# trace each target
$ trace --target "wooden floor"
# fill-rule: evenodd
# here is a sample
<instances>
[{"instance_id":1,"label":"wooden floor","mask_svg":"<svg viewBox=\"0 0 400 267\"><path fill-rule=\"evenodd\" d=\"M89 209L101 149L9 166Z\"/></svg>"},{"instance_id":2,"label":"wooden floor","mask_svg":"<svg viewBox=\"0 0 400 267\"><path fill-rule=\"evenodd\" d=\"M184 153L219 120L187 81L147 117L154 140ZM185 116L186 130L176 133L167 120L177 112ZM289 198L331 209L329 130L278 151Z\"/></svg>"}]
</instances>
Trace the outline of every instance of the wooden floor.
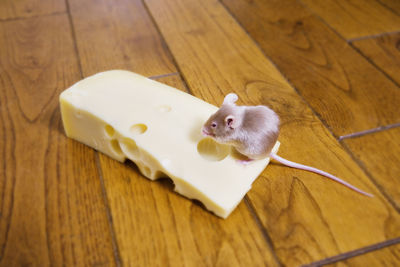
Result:
<instances>
[{"instance_id":1,"label":"wooden floor","mask_svg":"<svg viewBox=\"0 0 400 267\"><path fill-rule=\"evenodd\" d=\"M298 266L302 265L355 266L400 266L400 2L396 0L267 0L169 0L102 0L0 0L0 266ZM263 104L271 106L280 115L282 122L280 155L333 173L376 197L368 198L319 176L274 164L269 165L237 208L226 220L218 218L195 203L176 194L168 181L152 182L140 175L133 164L121 164L65 136L61 120L58 99L59 93L84 77L109 69L124 69L133 71L186 91L213 104L219 105L225 94L234 91L239 95L241 105Z\"/></svg>"}]
</instances>

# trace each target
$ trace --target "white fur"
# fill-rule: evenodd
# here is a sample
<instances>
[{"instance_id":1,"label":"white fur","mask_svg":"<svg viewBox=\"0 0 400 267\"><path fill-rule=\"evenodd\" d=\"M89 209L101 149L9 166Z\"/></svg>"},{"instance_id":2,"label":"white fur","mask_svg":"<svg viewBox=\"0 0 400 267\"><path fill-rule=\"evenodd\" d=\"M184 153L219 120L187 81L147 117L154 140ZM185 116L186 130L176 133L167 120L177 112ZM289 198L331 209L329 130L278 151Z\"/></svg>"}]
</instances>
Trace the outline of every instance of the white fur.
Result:
<instances>
[{"instance_id":1,"label":"white fur","mask_svg":"<svg viewBox=\"0 0 400 267\"><path fill-rule=\"evenodd\" d=\"M228 104L236 104L234 103L238 100L238 96L234 93L229 93L231 94L226 95L223 102L223 105Z\"/></svg>"}]
</instances>

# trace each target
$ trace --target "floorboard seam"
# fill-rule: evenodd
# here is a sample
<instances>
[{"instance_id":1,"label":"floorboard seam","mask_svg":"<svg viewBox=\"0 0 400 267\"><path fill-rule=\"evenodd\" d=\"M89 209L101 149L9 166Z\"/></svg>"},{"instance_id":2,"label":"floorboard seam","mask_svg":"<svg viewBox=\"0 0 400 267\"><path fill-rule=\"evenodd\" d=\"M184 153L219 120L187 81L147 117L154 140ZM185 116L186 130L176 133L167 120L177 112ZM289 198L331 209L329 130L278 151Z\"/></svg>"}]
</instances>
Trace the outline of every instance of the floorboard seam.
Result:
<instances>
[{"instance_id":1,"label":"floorboard seam","mask_svg":"<svg viewBox=\"0 0 400 267\"><path fill-rule=\"evenodd\" d=\"M72 15L70 9L69 3L68 0L65 0L68 18L70 26L74 49L77 57L77 60L79 71L82 79L83 77L83 71L81 63L81 59L78 48L77 43L77 41L75 29L73 23Z\"/></svg>"},{"instance_id":2,"label":"floorboard seam","mask_svg":"<svg viewBox=\"0 0 400 267\"><path fill-rule=\"evenodd\" d=\"M31 16L27 16L25 17L23 16L10 18L2 19L0 19L0 24L1 22L16 21L22 20L35 19L45 17L47 17L66 14L69 12L65 11L58 11L56 12L48 13L35 15Z\"/></svg>"},{"instance_id":3,"label":"floorboard seam","mask_svg":"<svg viewBox=\"0 0 400 267\"><path fill-rule=\"evenodd\" d=\"M267 231L263 226L261 221L253 205L249 199L248 196L244 196L244 201L251 215L254 219L255 222L262 233L264 238L265 239L267 244L270 249L275 261L278 263L278 266L283 266L277 255L276 255L272 240Z\"/></svg>"},{"instance_id":4,"label":"floorboard seam","mask_svg":"<svg viewBox=\"0 0 400 267\"><path fill-rule=\"evenodd\" d=\"M330 29L338 36L348 44L351 48L357 52L364 58L374 67L397 86L398 87L400 87L400 85L389 76L385 71L380 68L375 64L352 44L352 42L358 41L371 38L376 38L382 36L400 33L400 29L399 31L385 32L373 35L364 36L360 37L347 39L328 23L320 16L300 0L297 1L314 16L318 19Z\"/></svg>"},{"instance_id":5,"label":"floorboard seam","mask_svg":"<svg viewBox=\"0 0 400 267\"><path fill-rule=\"evenodd\" d=\"M274 62L265 52L262 47L260 47L257 41L253 39L249 32L246 29L236 18L234 14L230 12L229 8L225 4L219 0L221 4L228 12L236 22L244 31L247 35L257 46L263 54L274 66L281 74L288 83L308 106L312 112L322 123L334 138L340 141L347 138L357 137L363 135L376 132L385 130L400 126L400 122L398 123L382 126L375 128L362 131L341 136L337 136L323 118L317 113L303 96L301 93L285 74ZM378 67L350 44L348 45L355 50L379 71L382 73L397 86L400 88L400 85L396 82L388 75L383 70ZM323 23L328 26L331 30L345 41L348 41L321 18L313 12L299 0L298 0L303 7L311 12L311 14L317 18Z\"/></svg>"},{"instance_id":6,"label":"floorboard seam","mask_svg":"<svg viewBox=\"0 0 400 267\"><path fill-rule=\"evenodd\" d=\"M398 10L394 9L383 2L379 0L377 2L382 6L389 10L394 14L398 16L400 16L400 13L396 11Z\"/></svg>"},{"instance_id":7,"label":"floorboard seam","mask_svg":"<svg viewBox=\"0 0 400 267\"><path fill-rule=\"evenodd\" d=\"M262 224L256 212L249 199L245 195L244 200L248 209L250 213L253 217L258 227L263 234L265 240L267 244L271 249L271 254L273 255L274 259L279 266L283 266L275 253L271 239ZM177 62L174 57L172 52L164 38L150 10L146 4L144 0L142 0L143 4L147 11L153 23L154 24L161 39L164 43L170 55L174 65L178 70L177 74L181 77L183 84L189 94L193 95L193 93L188 85L188 83L183 74ZM225 8L223 4L221 5ZM227 10L229 14L231 13ZM238 24L240 27L242 25ZM257 47L259 45L256 43ZM272 65L274 63L271 61ZM232 18L237 20L234 17Z\"/></svg>"},{"instance_id":8,"label":"floorboard seam","mask_svg":"<svg viewBox=\"0 0 400 267\"><path fill-rule=\"evenodd\" d=\"M285 74L278 66L266 53L263 48L259 45L257 41L253 39L249 32L246 29L237 19L230 11L228 7L220 0L219 0L222 5L228 12L231 16L247 35L259 49L264 56L279 72L282 76L283 78L301 99L311 111L314 116L319 119L319 120L332 136L333 136L337 141L338 137L333 131L323 118L323 117L318 114L304 97L301 93Z\"/></svg>"},{"instance_id":9,"label":"floorboard seam","mask_svg":"<svg viewBox=\"0 0 400 267\"><path fill-rule=\"evenodd\" d=\"M400 88L400 84L391 77L385 70L380 67L372 60L359 49L352 43L349 43L350 46L364 58L374 67L379 71L388 79L394 83L398 88ZM400 31L399 32L400 34Z\"/></svg>"},{"instance_id":10,"label":"floorboard seam","mask_svg":"<svg viewBox=\"0 0 400 267\"><path fill-rule=\"evenodd\" d=\"M304 7L304 9L308 11L310 14L310 15L314 17L320 21L325 25L334 33L347 43L348 43L348 40L338 31L334 28L326 21L317 13L311 8L301 0L297 0L297 1L300 5Z\"/></svg>"},{"instance_id":11,"label":"floorboard seam","mask_svg":"<svg viewBox=\"0 0 400 267\"><path fill-rule=\"evenodd\" d=\"M178 73L186 89L189 94L194 95L192 91L190 89L188 85L188 83L181 70L171 50L162 33L149 8L147 5L145 0L142 0L142 3L148 14L157 32L160 37L160 39L165 47L171 59L173 64L177 70L177 75Z\"/></svg>"},{"instance_id":12,"label":"floorboard seam","mask_svg":"<svg viewBox=\"0 0 400 267\"><path fill-rule=\"evenodd\" d=\"M302 95L298 89L291 83L289 79L285 77L285 75L273 62L266 54L265 52L258 44L254 39L252 39L250 35L243 26L229 10L223 3L222 4L235 20L238 24L256 44L262 52L266 58L272 62L277 69L282 75L288 83L297 93L301 98L305 104L309 107L311 111L321 122L324 126L329 132L342 146L345 150L351 157L353 160L361 169L367 176L374 185L382 194L395 209L397 211L400 213L400 206L399 208L376 182L373 176L369 173L365 167L353 154L349 149L342 141L343 139L357 136L361 136L362 132L358 132L361 134L347 135L340 137L336 136L332 130L326 122L310 105ZM390 125L376 128L376 131L381 131L389 129L400 126L400 124L394 124ZM335 33L343 39L343 37L339 34L327 24L328 27L332 29ZM319 18L323 23L327 23L313 13L311 14ZM373 131L364 133L367 134L372 133ZM301 3L303 6L305 5Z\"/></svg>"},{"instance_id":13,"label":"floorboard seam","mask_svg":"<svg viewBox=\"0 0 400 267\"><path fill-rule=\"evenodd\" d=\"M333 132L323 118L317 114L314 110L304 98L302 95L273 61L269 58L265 52L259 45L251 36L243 26L223 3L219 1L220 3L242 29L246 34L260 50L262 53L281 74L288 83L301 98L306 105L310 108L311 112L316 116L335 139L339 141L337 136ZM268 245L271 249L277 263L282 266L281 262L275 253L271 239L262 224L250 200L246 196L244 200L250 212L254 218L258 226L261 230ZM151 12L145 2L145 0L142 0L143 4L145 7L162 40L166 46L168 51L171 56L173 63L178 70L185 86L190 94L193 94L188 86L188 84L174 57L157 24ZM336 262L342 259L352 257L375 250L386 246L383 242L381 247L376 247L376 245L371 246L372 248L367 247L367 250L356 250L351 252L345 253L323 260L327 262ZM306 266L319 266L323 264L317 265L323 261L319 261ZM377 186L372 178L368 175L370 179L378 189L381 193L383 191ZM355 162L359 165L357 160L356 160L351 152L350 154L347 148L347 151L351 156ZM346 41L344 38L328 25L336 34ZM400 242L400 237L398 241L396 238L396 242ZM387 247L391 244L386 244ZM325 20L322 22L326 24ZM322 19L317 16L315 17ZM365 172L363 168L361 169ZM339 255L341 257L338 259ZM392 205L394 204L390 202Z\"/></svg>"},{"instance_id":14,"label":"floorboard seam","mask_svg":"<svg viewBox=\"0 0 400 267\"><path fill-rule=\"evenodd\" d=\"M374 34L363 36L352 38L346 39L347 42L350 43L358 41L361 41L367 39L373 39L389 35L397 34L400 33L400 30L396 30L396 31L383 32L375 34Z\"/></svg>"},{"instance_id":15,"label":"floorboard seam","mask_svg":"<svg viewBox=\"0 0 400 267\"><path fill-rule=\"evenodd\" d=\"M378 133L387 130L392 129L398 127L400 127L400 121L399 123L382 126L375 128L362 131L349 134L342 136L339 137L339 141L341 141L347 139L355 138L364 136L369 134Z\"/></svg>"},{"instance_id":16,"label":"floorboard seam","mask_svg":"<svg viewBox=\"0 0 400 267\"><path fill-rule=\"evenodd\" d=\"M112 219L111 210L107 198L107 196L103 176L100 164L98 152L95 152L95 159L97 171L98 171L102 194L103 201L104 207L105 205L107 219L110 233L112 246L114 257L115 262L118 267L122 266L121 261L118 245L116 240L116 236L115 231L113 227L113 223ZM83 71L81 63L81 59L77 45L77 40L75 31L72 19L72 15L70 11L70 8L68 0L65 0L66 8L72 36L74 49L76 54L78 67L80 74L81 78L83 78Z\"/></svg>"},{"instance_id":17,"label":"floorboard seam","mask_svg":"<svg viewBox=\"0 0 400 267\"><path fill-rule=\"evenodd\" d=\"M342 146L345 150L364 173L373 184L375 187L384 197L393 207L399 214L400 212L400 207L392 199L380 185L376 181L374 177L368 170L361 160L357 158L349 148L344 142L340 142Z\"/></svg>"},{"instance_id":18,"label":"floorboard seam","mask_svg":"<svg viewBox=\"0 0 400 267\"><path fill-rule=\"evenodd\" d=\"M102 195L103 201L106 211L108 224L111 237L111 241L113 250L114 258L115 261L117 266L122 267L121 260L119 249L116 238L115 230L113 226L113 222L110 205L109 204L105 187L104 179L101 167L101 165L99 157L99 152L95 151L95 159L101 185Z\"/></svg>"},{"instance_id":19,"label":"floorboard seam","mask_svg":"<svg viewBox=\"0 0 400 267\"><path fill-rule=\"evenodd\" d=\"M179 73L177 72L172 72L174 73L170 73L158 75L148 77L148 79L150 79L154 80L163 78L172 76L179 75Z\"/></svg>"},{"instance_id":20,"label":"floorboard seam","mask_svg":"<svg viewBox=\"0 0 400 267\"><path fill-rule=\"evenodd\" d=\"M336 137L346 151L352 158L361 169L365 173L369 179L374 185L394 208L398 212L400 213L400 208L396 204L385 192L375 180L373 174L372 176L364 165L359 159L355 157L351 150L346 146L344 142L340 142L347 137L349 138L354 136L348 136L337 137L334 135L332 135ZM338 32L327 23L324 19L314 12L306 5L300 0L297 1L314 16L317 18L336 34L338 36L347 43L347 39ZM373 65L367 58L368 62L380 72L387 77L385 72L382 72L380 68L376 68L374 63ZM323 118L320 118L327 128L330 129L324 122ZM355 49L351 44L347 44L352 48ZM366 57L361 54L364 59ZM397 124L393 124L395 128ZM386 128L380 130L388 130ZM354 50L359 53L356 49ZM315 111L312 109L313 113ZM379 129L379 127L375 129ZM397 85L397 83L394 84ZM391 80L393 79L388 79Z\"/></svg>"},{"instance_id":21,"label":"floorboard seam","mask_svg":"<svg viewBox=\"0 0 400 267\"><path fill-rule=\"evenodd\" d=\"M347 252L331 257L318 261L305 265L302 266L305 267L310 267L321 266L335 263L368 253L396 244L400 244L400 238L394 238L396 239L387 240L379 243L364 247L354 250Z\"/></svg>"}]
</instances>

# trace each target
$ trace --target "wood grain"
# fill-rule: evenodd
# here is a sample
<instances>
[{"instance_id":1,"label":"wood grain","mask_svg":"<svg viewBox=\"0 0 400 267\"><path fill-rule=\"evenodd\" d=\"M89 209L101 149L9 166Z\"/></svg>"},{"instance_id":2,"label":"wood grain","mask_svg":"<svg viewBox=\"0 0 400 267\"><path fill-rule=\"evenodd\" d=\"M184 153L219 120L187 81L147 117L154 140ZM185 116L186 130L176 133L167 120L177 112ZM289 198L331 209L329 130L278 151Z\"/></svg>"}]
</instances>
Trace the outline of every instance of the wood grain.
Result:
<instances>
[{"instance_id":1,"label":"wood grain","mask_svg":"<svg viewBox=\"0 0 400 267\"><path fill-rule=\"evenodd\" d=\"M399 85L400 83L400 33L384 35L376 38L370 38L357 41L352 43L360 52L370 60L386 73Z\"/></svg>"},{"instance_id":2,"label":"wood grain","mask_svg":"<svg viewBox=\"0 0 400 267\"><path fill-rule=\"evenodd\" d=\"M351 183L377 195L372 199L368 199L326 179L307 173L273 164L267 168L254 184L248 196L269 236L272 241L274 249L282 263L289 266L296 266L384 240L400 234L400 224L399 215L377 190L361 170L289 85L282 76L229 14L217 1L174 1L170 3L154 0L147 0L146 3L169 47L190 89L193 94L214 104L221 104L224 94L233 91L239 94L240 104L268 104L278 112L282 119L281 148L280 154L285 157L318 167L342 177Z\"/></svg>"},{"instance_id":3,"label":"wood grain","mask_svg":"<svg viewBox=\"0 0 400 267\"><path fill-rule=\"evenodd\" d=\"M397 107L400 102L400 91L398 87L357 52L326 25L296 1L257 1L225 0L224 3L248 32L257 42L266 54L284 74L321 119L337 137L356 132L398 122L400 121L400 111Z\"/></svg>"},{"instance_id":4,"label":"wood grain","mask_svg":"<svg viewBox=\"0 0 400 267\"><path fill-rule=\"evenodd\" d=\"M362 56L335 33L353 32L353 27L323 24L334 16L313 9L318 17L296 1L269 1L261 5L259 1L223 1L242 25L216 0L198 1L170 1L148 0L145 7L141 1L51 0L2 0L0 6L0 266L126 266L298 266L400 236L400 217L390 203L399 207L396 176L398 172L398 128L357 138L346 139L342 142L372 178L371 182L268 59L272 60L337 136L399 122L399 89L363 58L364 55L398 84L398 34L393 34L352 42ZM240 104L268 104L276 110L282 118L281 155L334 173L355 185L376 195L375 199L367 199L337 184L315 175L271 164L255 182L251 191L227 220L220 219L206 211L202 206L173 192L173 187L168 180L152 182L142 177L133 163L120 164L64 136L57 98L61 91L82 78L81 67L85 76L108 69L127 69L149 76L176 74L158 80L190 92L218 106L227 92L236 91L240 97ZM400 15L398 0L367 0L357 11L350 8L354 1L326 1L332 7L343 4L338 13L350 12L349 23L358 26L356 36L362 36L375 30L387 31L387 21ZM339 266L400 265L398 245L339 262ZM365 17L374 18L378 14L387 14L375 19L376 26L365 21ZM177 74L175 61L182 72L187 88ZM397 28L398 19L390 21Z\"/></svg>"},{"instance_id":5,"label":"wood grain","mask_svg":"<svg viewBox=\"0 0 400 267\"><path fill-rule=\"evenodd\" d=\"M317 14L341 35L348 39L358 38L358 37L374 35L386 32L400 31L400 14L391 9L390 5L382 3L380 0L366 0L362 1L354 0L328 0L324 1L312 0L300 0L302 2Z\"/></svg>"},{"instance_id":6,"label":"wood grain","mask_svg":"<svg viewBox=\"0 0 400 267\"><path fill-rule=\"evenodd\" d=\"M396 0L379 0L380 3L384 6L385 6L393 12L397 14L398 15L400 15L400 2Z\"/></svg>"},{"instance_id":7,"label":"wood grain","mask_svg":"<svg viewBox=\"0 0 400 267\"><path fill-rule=\"evenodd\" d=\"M0 0L0 20L19 18L30 17L49 14L64 12L66 11L65 0L17 0L19 1L11 0Z\"/></svg>"},{"instance_id":8,"label":"wood grain","mask_svg":"<svg viewBox=\"0 0 400 267\"><path fill-rule=\"evenodd\" d=\"M0 266L97 265L114 265L114 259L108 221L103 201L93 152L82 145L67 139L63 132L58 103L58 94L80 78L76 56L74 50L67 15L59 15L0 23L0 102Z\"/></svg>"},{"instance_id":9,"label":"wood grain","mask_svg":"<svg viewBox=\"0 0 400 267\"><path fill-rule=\"evenodd\" d=\"M352 267L363 266L398 266L400 259L400 245L395 245L384 248L371 252L358 256L350 258L346 260L331 264L323 265L329 267L341 267L348 266Z\"/></svg>"},{"instance_id":10,"label":"wood grain","mask_svg":"<svg viewBox=\"0 0 400 267\"><path fill-rule=\"evenodd\" d=\"M146 76L153 76L176 72L175 68L165 46L162 41L144 7L142 1L138 0L123 0L109 1L83 0L70 0L70 6L77 43L84 76L86 77L98 72L113 69L121 69L130 70Z\"/></svg>"},{"instance_id":11,"label":"wood grain","mask_svg":"<svg viewBox=\"0 0 400 267\"><path fill-rule=\"evenodd\" d=\"M245 265L266 266L275 266L277 263L262 233L246 204L242 203L231 219L227 222L208 212L199 205L173 192L172 186L165 182L158 183L151 182L140 175L136 167L132 167L133 164L120 164L100 154L100 162L107 198L110 208L118 249L122 265L133 266L241 266ZM93 5L93 1L78 2L72 1L72 13L79 51L82 59L83 72L88 75L99 70L101 66L106 70L119 66L150 76L177 72L174 64L141 1L119 1L114 5L108 6L102 2L96 8L88 19L86 11ZM184 89L182 82L178 76L170 76L160 80L175 86ZM93 48L96 42L103 42L104 32L116 37L110 41L112 45L100 44L102 51ZM97 19L104 24L113 24L112 29L101 27L97 29ZM132 40L126 48L126 57L120 56L121 45L128 45L127 40ZM103 51L113 51L108 55L104 55ZM118 36L119 32L124 32L124 36ZM133 19L131 14L137 14ZM250 228L243 228L247 224Z\"/></svg>"},{"instance_id":12,"label":"wood grain","mask_svg":"<svg viewBox=\"0 0 400 267\"><path fill-rule=\"evenodd\" d=\"M140 175L137 168L133 163L121 164L101 154L100 159L108 201L110 205L116 237L123 266L277 266L274 256L246 203L242 201L241 203L228 219L224 220L208 212L196 202L191 201L174 192L171 181L166 180L153 182ZM185 89L179 76L171 76L159 80L174 87Z\"/></svg>"},{"instance_id":13,"label":"wood grain","mask_svg":"<svg viewBox=\"0 0 400 267\"><path fill-rule=\"evenodd\" d=\"M397 179L400 173L400 168L399 164L400 160L400 127L391 129L355 138L349 138L342 141L361 163L372 176L375 182L395 204L400 211L400 180Z\"/></svg>"}]
</instances>

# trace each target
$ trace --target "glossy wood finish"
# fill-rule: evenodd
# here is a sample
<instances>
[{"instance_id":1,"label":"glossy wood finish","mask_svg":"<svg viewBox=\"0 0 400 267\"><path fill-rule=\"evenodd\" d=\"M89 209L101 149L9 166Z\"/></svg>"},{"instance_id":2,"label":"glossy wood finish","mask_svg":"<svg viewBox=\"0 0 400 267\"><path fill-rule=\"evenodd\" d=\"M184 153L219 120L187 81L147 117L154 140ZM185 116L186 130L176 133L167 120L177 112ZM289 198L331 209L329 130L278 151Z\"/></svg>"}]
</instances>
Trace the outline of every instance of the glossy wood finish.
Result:
<instances>
[{"instance_id":1,"label":"glossy wood finish","mask_svg":"<svg viewBox=\"0 0 400 267\"><path fill-rule=\"evenodd\" d=\"M371 64L328 26L296 0L274 1L260 1L224 0L223 2L239 22L256 41L268 58L270 58L283 73L321 119L337 137L381 126L400 122L400 111L397 107L400 100L400 88Z\"/></svg>"},{"instance_id":2,"label":"glossy wood finish","mask_svg":"<svg viewBox=\"0 0 400 267\"><path fill-rule=\"evenodd\" d=\"M394 0L388 0L384 1L376 0L366 0L362 1L352 0L327 0L323 1L313 0L302 0L300 1L313 11L332 28L347 39L351 39L364 36L375 35L385 32L392 32L400 30L400 14L398 8L398 1Z\"/></svg>"},{"instance_id":3,"label":"glossy wood finish","mask_svg":"<svg viewBox=\"0 0 400 267\"><path fill-rule=\"evenodd\" d=\"M375 14L387 14L372 0L366 1L365 6L356 11L343 4L338 16L345 12L353 12L358 24L345 20L349 27L338 26L327 9L321 9L315 1L175 0L96 1L92 0L43 1L25 0L21 1L1 1L0 9L0 266L296 266L324 261L327 265L339 256L338 266L363 266L370 263L376 266L399 265L398 245L384 246L392 239L400 236L400 226L398 181L399 128L388 129L383 126L400 122L398 105L400 98L396 72L398 63L396 34L382 34L391 29L382 17L373 28L361 18ZM319 176L273 163L262 173L237 209L225 221L208 212L200 204L173 193L173 186L167 178L153 183L141 175L133 163L119 163L64 136L57 97L61 91L83 78L100 71L114 68L131 70L178 88L219 106L225 94L234 91L240 96L239 104L267 104L277 111L282 121L280 155L330 172L375 195L372 199L360 195L338 184ZM398 7L395 1L381 0L380 4L396 13ZM326 1L332 7L342 1ZM360 130L369 130L360 136Z\"/></svg>"},{"instance_id":4,"label":"glossy wood finish","mask_svg":"<svg viewBox=\"0 0 400 267\"><path fill-rule=\"evenodd\" d=\"M110 229L104 202L94 151L71 140L66 139L63 131L58 103L58 96L60 92L81 78L78 67L78 59L75 53L67 16L61 15L37 18L0 23L0 86L0 160L1 164L0 173L0 266L51 265L92 265L101 264L114 266L114 260Z\"/></svg>"},{"instance_id":5,"label":"glossy wood finish","mask_svg":"<svg viewBox=\"0 0 400 267\"><path fill-rule=\"evenodd\" d=\"M396 244L388 247L384 247L372 252L367 253L350 258L346 260L337 262L337 263L325 265L323 266L334 267L343 267L347 266L351 267L362 266L397 266L399 261L400 255L400 245Z\"/></svg>"},{"instance_id":6,"label":"glossy wood finish","mask_svg":"<svg viewBox=\"0 0 400 267\"><path fill-rule=\"evenodd\" d=\"M15 19L30 17L40 16L58 13L65 12L66 10L66 5L64 0L20 0L16 1L12 0L2 0L0 3L0 20Z\"/></svg>"},{"instance_id":7,"label":"glossy wood finish","mask_svg":"<svg viewBox=\"0 0 400 267\"><path fill-rule=\"evenodd\" d=\"M194 94L211 102L218 103L223 96L234 88L242 103L253 104L268 104L278 112L282 120L282 130L280 139L282 142L281 155L293 159L300 156L303 163L315 166L337 174L356 185L364 184L371 191L373 187L369 180L334 139L282 76L240 27L236 26L234 21L220 3L213 1L175 1L173 5L164 4L159 1L147 0L148 7L167 42L183 76ZM279 260L286 265L299 265L372 243L383 241L388 236L396 237L399 233L400 225L396 222L398 214L381 196L368 200L359 195L331 182L304 172L276 166L269 166L248 194L249 198L271 239ZM387 219L392 223L390 234L384 226ZM369 204L369 209L365 209L362 205L367 200ZM188 64L193 57L198 64ZM346 203L346 205L332 205L332 203ZM318 251L313 249L318 244ZM359 225L362 220L365 224Z\"/></svg>"},{"instance_id":8,"label":"glossy wood finish","mask_svg":"<svg viewBox=\"0 0 400 267\"><path fill-rule=\"evenodd\" d=\"M393 34L383 35L379 37L372 38L368 38L352 42L352 43L360 52L385 73L399 85L400 85L400 33Z\"/></svg>"},{"instance_id":9,"label":"glossy wood finish","mask_svg":"<svg viewBox=\"0 0 400 267\"><path fill-rule=\"evenodd\" d=\"M103 71L111 69L124 69L134 71L142 75L149 76L153 76L177 72L174 65L171 62L166 47L161 38L158 34L157 30L145 8L140 0L97 1L93 0L71 0L69 2L76 41L78 49L78 53L81 59L82 69L84 77Z\"/></svg>"},{"instance_id":10,"label":"glossy wood finish","mask_svg":"<svg viewBox=\"0 0 400 267\"><path fill-rule=\"evenodd\" d=\"M396 178L400 173L400 127L395 128L359 137L345 139L343 142L359 161L361 166L370 174L375 182L381 189L394 203L400 211L400 180Z\"/></svg>"}]
</instances>

